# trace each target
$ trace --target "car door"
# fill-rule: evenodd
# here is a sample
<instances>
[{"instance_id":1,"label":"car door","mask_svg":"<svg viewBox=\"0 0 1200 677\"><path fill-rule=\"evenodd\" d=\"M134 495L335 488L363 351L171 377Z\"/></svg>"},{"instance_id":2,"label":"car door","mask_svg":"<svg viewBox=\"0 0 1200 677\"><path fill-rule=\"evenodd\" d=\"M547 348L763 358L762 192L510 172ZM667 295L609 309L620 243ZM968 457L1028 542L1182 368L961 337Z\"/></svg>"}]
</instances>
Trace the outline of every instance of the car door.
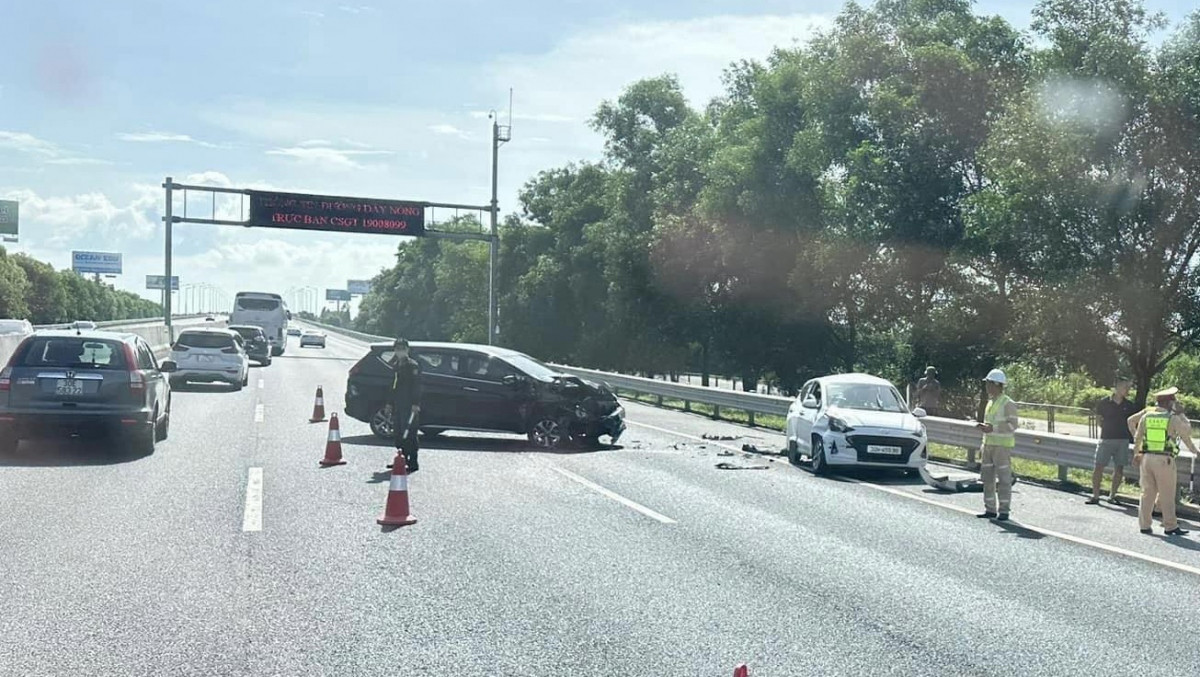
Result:
<instances>
[{"instance_id":1,"label":"car door","mask_svg":"<svg viewBox=\"0 0 1200 677\"><path fill-rule=\"evenodd\" d=\"M806 453L811 453L811 437L813 427L821 408L823 395L820 381L812 381L802 389L799 408L797 412L795 431L799 449ZM805 406L806 402L810 406Z\"/></svg>"},{"instance_id":2,"label":"car door","mask_svg":"<svg viewBox=\"0 0 1200 677\"><path fill-rule=\"evenodd\" d=\"M412 354L421 369L422 395L420 425L428 427L457 428L471 427L469 423L470 417L467 410L470 406L458 374L462 358L460 351L455 350L414 348Z\"/></svg>"},{"instance_id":3,"label":"car door","mask_svg":"<svg viewBox=\"0 0 1200 677\"><path fill-rule=\"evenodd\" d=\"M147 386L148 405L153 409L154 405L158 404L160 416L165 415L168 410L169 394L169 388L165 375L160 372L157 361L151 349L144 341L139 339L136 346L136 352L138 363L138 369L142 372L144 380Z\"/></svg>"},{"instance_id":4,"label":"car door","mask_svg":"<svg viewBox=\"0 0 1200 677\"><path fill-rule=\"evenodd\" d=\"M471 420L471 427L483 429L516 432L523 432L524 422L520 412L520 391L512 385L505 383L505 377L510 376L516 377L523 376L512 366L500 359L485 353L472 351L466 354L460 369L465 396L470 402L468 415Z\"/></svg>"}]
</instances>

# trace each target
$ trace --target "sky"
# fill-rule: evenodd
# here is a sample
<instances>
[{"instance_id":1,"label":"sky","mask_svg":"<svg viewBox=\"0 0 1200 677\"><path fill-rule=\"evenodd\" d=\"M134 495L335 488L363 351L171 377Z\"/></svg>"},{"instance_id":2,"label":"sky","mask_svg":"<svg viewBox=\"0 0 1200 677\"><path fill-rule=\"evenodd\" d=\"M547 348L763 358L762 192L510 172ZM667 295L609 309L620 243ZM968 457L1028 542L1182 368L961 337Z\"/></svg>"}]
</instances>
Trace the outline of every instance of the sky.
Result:
<instances>
[{"instance_id":1,"label":"sky","mask_svg":"<svg viewBox=\"0 0 1200 677\"><path fill-rule=\"evenodd\" d=\"M5 246L68 269L72 250L122 252L125 272L113 284L158 300L159 293L145 290L145 275L164 272L164 177L188 184L481 205L490 200L490 110L498 110L505 124L512 89L512 140L499 151L499 202L503 215L517 210L517 191L539 171L601 156L602 140L587 124L597 105L640 78L676 73L694 106L721 94L721 71L735 60L765 58L774 47L796 45L831 24L842 3L829 0L660 0L459 2L426 3L409 0L245 0L81 2L77 0L0 0L0 16L5 16L5 56L0 62L0 198L20 201L21 241ZM297 287L344 288L348 279L370 278L393 262L399 238L178 223L174 229L174 271L182 283L283 293ZM1033 1L978 1L977 12L1001 15L1019 28L1027 27ZM1159 0L1146 3L1177 22L1196 6L1188 0ZM215 209L209 195L189 195L188 214L207 218ZM214 204L218 218L238 218L239 205L227 198ZM426 219L442 220L454 214L440 209Z\"/></svg>"}]
</instances>

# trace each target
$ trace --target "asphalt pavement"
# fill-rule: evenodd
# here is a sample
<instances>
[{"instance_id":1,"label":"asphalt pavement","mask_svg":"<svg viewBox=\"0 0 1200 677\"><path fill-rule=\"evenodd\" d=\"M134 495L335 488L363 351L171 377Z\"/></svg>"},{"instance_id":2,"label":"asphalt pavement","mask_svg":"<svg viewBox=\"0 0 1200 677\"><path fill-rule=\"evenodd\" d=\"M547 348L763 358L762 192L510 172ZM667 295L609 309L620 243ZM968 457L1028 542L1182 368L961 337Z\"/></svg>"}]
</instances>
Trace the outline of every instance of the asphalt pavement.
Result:
<instances>
[{"instance_id":1,"label":"asphalt pavement","mask_svg":"<svg viewBox=\"0 0 1200 677\"><path fill-rule=\"evenodd\" d=\"M1012 525L973 519L979 494L945 496L882 473L820 479L778 457L740 452L743 443L769 451L782 445L774 434L627 402L631 428L616 447L587 452L536 453L518 436L453 433L428 441L409 487L416 526L379 528L394 450L371 437L366 424L341 417L346 466L320 468L328 426L308 423L316 387L323 385L327 411L341 413L346 371L364 351L363 344L332 334L325 350L290 348L269 367L253 369L250 387L236 393L205 386L174 394L171 436L151 457L133 458L98 441L22 445L15 456L0 459L0 544L0 675L688 675L728 675L743 661L754 675L1129 675L1197 675L1200 645L1189 625L1200 602L1200 538L1173 540L1137 535L1134 517L1049 488L1018 484ZM704 440L705 433L738 439Z\"/></svg>"}]
</instances>

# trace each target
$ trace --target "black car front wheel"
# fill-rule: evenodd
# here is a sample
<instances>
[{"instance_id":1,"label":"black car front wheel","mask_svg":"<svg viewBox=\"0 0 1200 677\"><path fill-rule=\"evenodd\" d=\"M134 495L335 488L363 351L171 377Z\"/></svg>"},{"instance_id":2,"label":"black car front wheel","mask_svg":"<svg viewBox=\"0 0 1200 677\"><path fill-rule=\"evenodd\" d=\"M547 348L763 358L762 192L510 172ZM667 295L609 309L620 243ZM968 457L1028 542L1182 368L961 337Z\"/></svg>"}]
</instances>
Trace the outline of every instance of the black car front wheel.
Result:
<instances>
[{"instance_id":1,"label":"black car front wheel","mask_svg":"<svg viewBox=\"0 0 1200 677\"><path fill-rule=\"evenodd\" d=\"M383 439L390 440L394 438L394 430L392 420L392 413L390 404L386 404L379 407L372 416L369 423L371 431L375 436Z\"/></svg>"},{"instance_id":2,"label":"black car front wheel","mask_svg":"<svg viewBox=\"0 0 1200 677\"><path fill-rule=\"evenodd\" d=\"M569 433L566 425L562 420L548 416L537 418L527 435L530 443L539 448L548 449L555 449L561 446L565 440L569 438Z\"/></svg>"}]
</instances>

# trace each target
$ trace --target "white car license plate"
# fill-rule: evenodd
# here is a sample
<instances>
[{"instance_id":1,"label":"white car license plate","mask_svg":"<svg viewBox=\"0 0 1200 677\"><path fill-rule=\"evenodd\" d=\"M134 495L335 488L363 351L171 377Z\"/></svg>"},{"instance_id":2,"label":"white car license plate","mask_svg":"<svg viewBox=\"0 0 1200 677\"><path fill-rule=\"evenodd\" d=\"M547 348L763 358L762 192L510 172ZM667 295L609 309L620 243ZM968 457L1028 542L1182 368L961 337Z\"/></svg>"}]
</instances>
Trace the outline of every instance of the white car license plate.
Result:
<instances>
[{"instance_id":1,"label":"white car license plate","mask_svg":"<svg viewBox=\"0 0 1200 677\"><path fill-rule=\"evenodd\" d=\"M214 356L210 355L198 355L198 361L202 363L211 363L215 361Z\"/></svg>"},{"instance_id":2,"label":"white car license plate","mask_svg":"<svg viewBox=\"0 0 1200 677\"><path fill-rule=\"evenodd\" d=\"M869 454L890 455L901 455L902 451L901 447L896 446L878 445L867 445L867 451Z\"/></svg>"},{"instance_id":3,"label":"white car license plate","mask_svg":"<svg viewBox=\"0 0 1200 677\"><path fill-rule=\"evenodd\" d=\"M58 379L55 391L56 395L75 396L84 394L83 382L75 379Z\"/></svg>"}]
</instances>

